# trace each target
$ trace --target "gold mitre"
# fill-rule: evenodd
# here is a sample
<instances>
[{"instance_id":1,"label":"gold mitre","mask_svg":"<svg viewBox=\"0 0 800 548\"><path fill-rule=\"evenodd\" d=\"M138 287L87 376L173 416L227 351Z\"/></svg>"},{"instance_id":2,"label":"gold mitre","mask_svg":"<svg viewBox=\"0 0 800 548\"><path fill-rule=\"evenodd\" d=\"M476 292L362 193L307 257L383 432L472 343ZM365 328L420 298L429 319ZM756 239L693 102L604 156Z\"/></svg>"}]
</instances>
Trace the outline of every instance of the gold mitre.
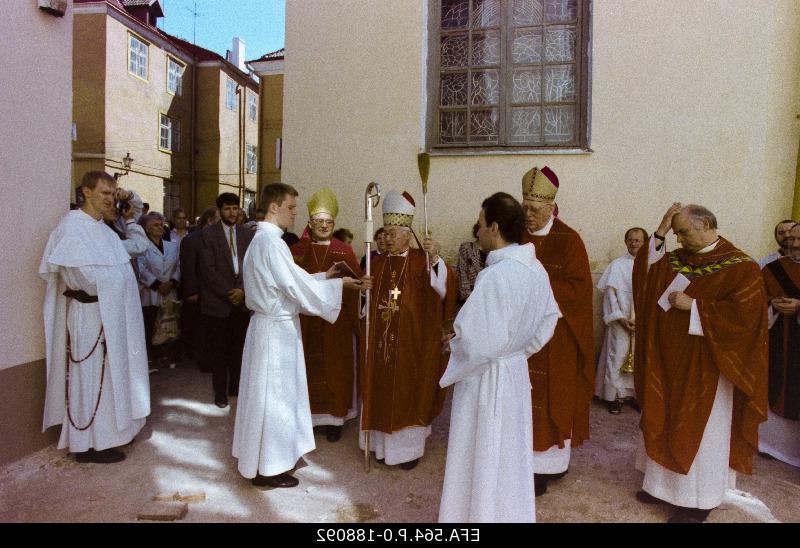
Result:
<instances>
[{"instance_id":1,"label":"gold mitre","mask_svg":"<svg viewBox=\"0 0 800 548\"><path fill-rule=\"evenodd\" d=\"M383 222L384 226L393 225L407 227L411 227L415 210L415 203L412 197L406 192L400 193L392 188L387 194L383 200L382 213L383 211Z\"/></svg>"},{"instance_id":2,"label":"gold mitre","mask_svg":"<svg viewBox=\"0 0 800 548\"><path fill-rule=\"evenodd\" d=\"M309 200L307 205L309 214L309 219L320 213L327 213L335 219L338 213L338 202L333 192L327 188L323 188L315 193Z\"/></svg>"},{"instance_id":3,"label":"gold mitre","mask_svg":"<svg viewBox=\"0 0 800 548\"><path fill-rule=\"evenodd\" d=\"M526 173L522 179L522 184L523 200L528 200L552 203L554 202L559 186L559 182L555 173L546 166L540 170L537 166Z\"/></svg>"}]
</instances>

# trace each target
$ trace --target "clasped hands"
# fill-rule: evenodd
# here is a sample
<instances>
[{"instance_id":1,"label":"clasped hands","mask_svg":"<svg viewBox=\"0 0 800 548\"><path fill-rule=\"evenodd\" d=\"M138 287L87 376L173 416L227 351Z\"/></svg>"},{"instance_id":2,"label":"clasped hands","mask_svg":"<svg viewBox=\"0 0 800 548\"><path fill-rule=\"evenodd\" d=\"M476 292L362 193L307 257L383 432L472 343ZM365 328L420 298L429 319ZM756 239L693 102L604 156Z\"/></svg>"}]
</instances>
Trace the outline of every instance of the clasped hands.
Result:
<instances>
[{"instance_id":1,"label":"clasped hands","mask_svg":"<svg viewBox=\"0 0 800 548\"><path fill-rule=\"evenodd\" d=\"M800 300L787 297L776 297L769 302L773 307L773 309L779 313L786 315L795 315L800 309Z\"/></svg>"}]
</instances>

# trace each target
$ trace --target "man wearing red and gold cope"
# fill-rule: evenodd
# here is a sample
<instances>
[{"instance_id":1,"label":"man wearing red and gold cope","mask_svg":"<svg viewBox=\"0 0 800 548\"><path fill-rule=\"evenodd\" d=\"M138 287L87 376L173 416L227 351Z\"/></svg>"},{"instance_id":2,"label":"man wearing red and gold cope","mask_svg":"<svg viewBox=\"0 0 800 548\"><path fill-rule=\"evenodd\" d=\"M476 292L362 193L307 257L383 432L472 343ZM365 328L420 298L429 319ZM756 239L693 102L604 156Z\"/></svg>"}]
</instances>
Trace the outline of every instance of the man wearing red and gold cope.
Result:
<instances>
[{"instance_id":1,"label":"man wearing red and gold cope","mask_svg":"<svg viewBox=\"0 0 800 548\"><path fill-rule=\"evenodd\" d=\"M529 370L532 387L534 464L536 495L542 495L547 489L548 481L563 477L568 471L571 449L589 438L589 411L594 388L595 373L592 312L593 286L586 249L578 233L558 218L555 197L560 185L556 175L548 166L541 169L535 167L524 175L522 180L523 206L526 216L526 226L521 243L533 243L537 257L547 272L555 298L562 315L558 322L553 336L548 344L528 360Z\"/></svg>"},{"instance_id":2,"label":"man wearing red and gold cope","mask_svg":"<svg viewBox=\"0 0 800 548\"><path fill-rule=\"evenodd\" d=\"M359 324L358 311L359 299L358 292L345 290L342 301L342 308L337 320L332 324L317 316L300 315L313 427L324 427L327 441L334 442L340 440L343 424L357 415L355 380L357 367L356 340ZM323 188L312 196L308 203L309 223L303 237L290 248L295 262L310 274L326 273L335 263L344 262L352 271L351 277L361 277L361 270L351 246L332 237L339 208L336 197L330 189Z\"/></svg>"},{"instance_id":3,"label":"man wearing red and gold cope","mask_svg":"<svg viewBox=\"0 0 800 548\"><path fill-rule=\"evenodd\" d=\"M387 252L372 258L371 271L373 283L370 301L369 353L362 372L363 402L360 447L365 448L365 431L369 431L369 450L375 452L378 461L390 465L399 464L405 471L414 468L424 453L426 439L431 431L431 424L441 411L446 393L438 384L447 364L447 356L442 351L443 324L454 319L457 290L456 274L438 255L438 245L432 238L424 238L423 249L410 249L415 204L410 195L392 190L383 199L383 222L385 230ZM426 252L430 257L430 272L427 267Z\"/></svg>"}]
</instances>

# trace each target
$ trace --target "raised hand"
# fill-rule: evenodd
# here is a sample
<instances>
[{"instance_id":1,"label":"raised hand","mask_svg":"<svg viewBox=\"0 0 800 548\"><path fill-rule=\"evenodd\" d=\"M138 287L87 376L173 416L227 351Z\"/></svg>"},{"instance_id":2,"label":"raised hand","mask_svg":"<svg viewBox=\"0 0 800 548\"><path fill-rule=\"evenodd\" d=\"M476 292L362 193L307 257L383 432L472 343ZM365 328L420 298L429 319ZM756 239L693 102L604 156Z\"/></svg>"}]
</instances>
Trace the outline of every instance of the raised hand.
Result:
<instances>
[{"instance_id":1,"label":"raised hand","mask_svg":"<svg viewBox=\"0 0 800 548\"><path fill-rule=\"evenodd\" d=\"M671 229L671 225L673 217L683 208L682 204L678 202L674 202L668 209L664 215L661 222L655 233L661 236L665 236Z\"/></svg>"}]
</instances>

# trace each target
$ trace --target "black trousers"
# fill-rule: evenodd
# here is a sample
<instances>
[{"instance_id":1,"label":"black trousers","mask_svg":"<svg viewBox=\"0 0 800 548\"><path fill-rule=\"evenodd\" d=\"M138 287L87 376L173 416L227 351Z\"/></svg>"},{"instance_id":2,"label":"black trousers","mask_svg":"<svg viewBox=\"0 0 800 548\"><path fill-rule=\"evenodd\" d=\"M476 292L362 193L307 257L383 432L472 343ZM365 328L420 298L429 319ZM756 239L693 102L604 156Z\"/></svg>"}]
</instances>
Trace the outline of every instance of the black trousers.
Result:
<instances>
[{"instance_id":1,"label":"black trousers","mask_svg":"<svg viewBox=\"0 0 800 548\"><path fill-rule=\"evenodd\" d=\"M203 356L207 354L202 347L203 340L202 333L200 326L201 315L199 302L194 302L184 299L181 308L180 325L182 354L184 358L193 360L200 365L200 361Z\"/></svg>"},{"instance_id":2,"label":"black trousers","mask_svg":"<svg viewBox=\"0 0 800 548\"><path fill-rule=\"evenodd\" d=\"M202 316L207 340L212 376L212 384L215 397L219 397L227 395L234 396L238 395L239 381L243 348L249 321L249 312L236 307L227 318L219 318L206 315Z\"/></svg>"}]
</instances>

